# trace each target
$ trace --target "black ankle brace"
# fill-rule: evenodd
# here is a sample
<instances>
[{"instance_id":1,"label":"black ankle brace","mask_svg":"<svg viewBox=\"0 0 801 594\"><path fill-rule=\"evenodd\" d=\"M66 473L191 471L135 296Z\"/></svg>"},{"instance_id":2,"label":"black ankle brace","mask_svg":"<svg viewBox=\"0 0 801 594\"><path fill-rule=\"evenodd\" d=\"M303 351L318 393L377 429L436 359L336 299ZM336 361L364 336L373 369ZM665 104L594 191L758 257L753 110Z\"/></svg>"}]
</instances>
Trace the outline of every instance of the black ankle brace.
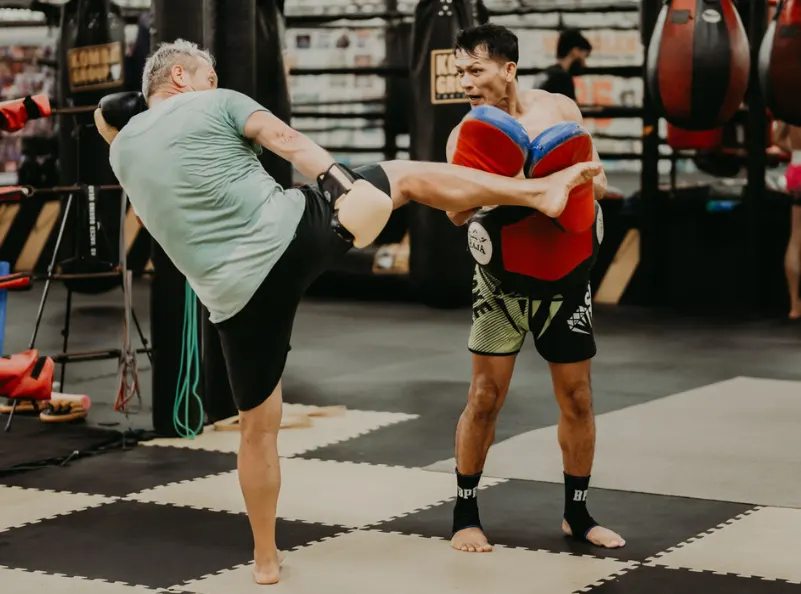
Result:
<instances>
[{"instance_id":1,"label":"black ankle brace","mask_svg":"<svg viewBox=\"0 0 801 594\"><path fill-rule=\"evenodd\" d=\"M452 533L455 533L463 529L473 527L481 528L479 513L477 502L478 487L482 472L474 475L462 475L457 471L457 496L453 513L453 522Z\"/></svg>"},{"instance_id":2,"label":"black ankle brace","mask_svg":"<svg viewBox=\"0 0 801 594\"><path fill-rule=\"evenodd\" d=\"M587 533L594 527L598 525L596 521L592 518L587 510L586 503L590 479L590 476L582 477L576 477L564 473L565 495L565 501L564 518L570 527L574 538L581 540L586 540Z\"/></svg>"}]
</instances>

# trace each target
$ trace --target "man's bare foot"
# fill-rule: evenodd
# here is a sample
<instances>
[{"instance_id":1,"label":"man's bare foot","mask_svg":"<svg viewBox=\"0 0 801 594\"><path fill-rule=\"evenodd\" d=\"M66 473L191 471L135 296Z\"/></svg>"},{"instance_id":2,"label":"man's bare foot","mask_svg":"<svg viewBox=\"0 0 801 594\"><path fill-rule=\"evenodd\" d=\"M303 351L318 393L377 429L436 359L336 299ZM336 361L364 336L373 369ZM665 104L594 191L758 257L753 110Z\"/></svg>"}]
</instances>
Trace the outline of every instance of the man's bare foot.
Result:
<instances>
[{"instance_id":1,"label":"man's bare foot","mask_svg":"<svg viewBox=\"0 0 801 594\"><path fill-rule=\"evenodd\" d=\"M789 320L797 320L801 319L801 301L792 306L788 316Z\"/></svg>"},{"instance_id":2,"label":"man's bare foot","mask_svg":"<svg viewBox=\"0 0 801 594\"><path fill-rule=\"evenodd\" d=\"M454 549L465 552L491 552L493 549L483 532L480 528L471 527L463 529L455 533L451 540L451 545Z\"/></svg>"},{"instance_id":3,"label":"man's bare foot","mask_svg":"<svg viewBox=\"0 0 801 594\"><path fill-rule=\"evenodd\" d=\"M547 216L554 218L562 214L566 206L571 191L578 186L591 180L598 175L603 172L603 166L596 162L581 162L549 175L549 181L553 186L548 192L546 200L538 209Z\"/></svg>"},{"instance_id":4,"label":"man's bare foot","mask_svg":"<svg viewBox=\"0 0 801 594\"><path fill-rule=\"evenodd\" d=\"M254 561L254 567L253 572L255 583L262 585L269 585L279 583L280 568L286 555L280 551L276 551L275 555Z\"/></svg>"},{"instance_id":5,"label":"man's bare foot","mask_svg":"<svg viewBox=\"0 0 801 594\"><path fill-rule=\"evenodd\" d=\"M586 540L597 546L605 548L620 548L626 545L625 541L621 536L606 528L599 526L595 526L586 534ZM571 528L567 522L563 520L562 525L562 529L565 534L573 537Z\"/></svg>"}]
</instances>

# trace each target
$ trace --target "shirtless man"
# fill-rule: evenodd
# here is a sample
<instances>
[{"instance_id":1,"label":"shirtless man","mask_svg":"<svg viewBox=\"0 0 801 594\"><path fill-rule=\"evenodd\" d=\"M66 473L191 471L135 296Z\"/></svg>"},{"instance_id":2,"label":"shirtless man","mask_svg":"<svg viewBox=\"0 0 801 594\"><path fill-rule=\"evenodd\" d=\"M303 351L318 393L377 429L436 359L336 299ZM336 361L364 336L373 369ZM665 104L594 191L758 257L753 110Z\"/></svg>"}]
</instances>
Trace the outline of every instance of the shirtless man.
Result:
<instances>
[{"instance_id":1,"label":"shirtless man","mask_svg":"<svg viewBox=\"0 0 801 594\"><path fill-rule=\"evenodd\" d=\"M791 231L785 255L785 271L790 301L790 309L788 315L790 320L801 320L801 300L799 296L799 284L801 280L801 127L792 126L784 122L776 121L774 125L774 141L777 146L791 154L791 161L786 170L786 191L793 195L793 204L791 208Z\"/></svg>"},{"instance_id":2,"label":"shirtless man","mask_svg":"<svg viewBox=\"0 0 801 594\"><path fill-rule=\"evenodd\" d=\"M623 547L626 542L618 534L597 524L587 511L587 495L595 448L595 429L590 386L590 361L596 351L592 330L591 302L589 280L586 275L569 290L556 294L519 294L478 264L475 269L473 290L474 310L469 349L472 353L473 370L467 403L456 429L456 453L457 495L453 516L452 547L464 552L490 552L492 548L481 526L477 501L478 487L487 454L494 439L496 420L509 388L517 355L523 344L527 331L532 331L538 351L549 363L556 399L561 411L558 427L558 438L562 451L565 487L565 503L562 529L565 534L607 548ZM573 101L563 96L539 90L521 91L516 80L518 45L517 37L508 29L490 23L459 32L455 46L456 67L472 109L485 105L497 107L517 119L532 139L548 128L564 122L582 122L581 112ZM447 213L455 225L465 224L478 209ZM595 199L604 197L607 178L602 174L593 179ZM461 124L451 133L448 144L448 161L453 162ZM571 320L576 312L583 312L580 325ZM594 160L598 160L597 151L593 149Z\"/></svg>"},{"instance_id":3,"label":"shirtless man","mask_svg":"<svg viewBox=\"0 0 801 594\"><path fill-rule=\"evenodd\" d=\"M219 333L233 395L241 420L238 475L254 540L254 580L261 584L278 583L280 560L275 541L276 515L281 478L277 441L282 412L281 378L286 364L295 313L308 286L348 249L369 245L382 230L393 209L412 199L440 209L467 209L483 205L516 204L555 214L563 211L571 188L594 177L602 170L597 163L567 167L544 179L514 179L442 163L393 161L358 167L353 172L337 163L328 152L244 94L218 88L213 56L193 43L179 40L162 46L146 60L141 94L121 93L104 98L94 116L99 133L110 143L110 163L138 218L191 285ZM257 156L264 148L289 161L304 176L316 182L297 188L283 189L262 167Z\"/></svg>"}]
</instances>

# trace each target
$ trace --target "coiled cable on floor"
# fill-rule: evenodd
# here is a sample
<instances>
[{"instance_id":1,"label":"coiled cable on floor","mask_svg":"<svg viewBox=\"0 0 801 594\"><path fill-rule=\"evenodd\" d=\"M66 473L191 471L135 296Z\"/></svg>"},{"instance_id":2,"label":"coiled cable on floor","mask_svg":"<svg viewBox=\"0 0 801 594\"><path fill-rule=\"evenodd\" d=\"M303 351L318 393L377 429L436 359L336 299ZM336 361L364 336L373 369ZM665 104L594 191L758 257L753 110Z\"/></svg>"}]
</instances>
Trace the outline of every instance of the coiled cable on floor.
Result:
<instances>
[{"instance_id":1,"label":"coiled cable on floor","mask_svg":"<svg viewBox=\"0 0 801 594\"><path fill-rule=\"evenodd\" d=\"M175 429L178 435L185 438L193 438L202 433L204 414L202 400L197 392L200 376L199 345L197 315L197 297L187 281L185 293L184 318L183 325L181 363L176 391L173 420ZM197 427L190 427L190 404L194 398L199 410Z\"/></svg>"}]
</instances>

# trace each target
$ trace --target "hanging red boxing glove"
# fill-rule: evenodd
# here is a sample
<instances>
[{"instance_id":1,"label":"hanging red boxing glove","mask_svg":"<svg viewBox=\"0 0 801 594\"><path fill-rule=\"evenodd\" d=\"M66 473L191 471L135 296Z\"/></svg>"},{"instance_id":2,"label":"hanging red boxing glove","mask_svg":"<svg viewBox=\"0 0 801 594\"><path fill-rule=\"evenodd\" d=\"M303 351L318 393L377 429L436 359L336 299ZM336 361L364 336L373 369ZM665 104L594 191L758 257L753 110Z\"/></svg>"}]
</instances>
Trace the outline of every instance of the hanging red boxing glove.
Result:
<instances>
[{"instance_id":1,"label":"hanging red boxing glove","mask_svg":"<svg viewBox=\"0 0 801 594\"><path fill-rule=\"evenodd\" d=\"M15 132L20 130L25 126L28 121L36 119L49 117L52 112L49 100L46 95L35 95L0 103L0 130L8 132Z\"/></svg>"}]
</instances>

